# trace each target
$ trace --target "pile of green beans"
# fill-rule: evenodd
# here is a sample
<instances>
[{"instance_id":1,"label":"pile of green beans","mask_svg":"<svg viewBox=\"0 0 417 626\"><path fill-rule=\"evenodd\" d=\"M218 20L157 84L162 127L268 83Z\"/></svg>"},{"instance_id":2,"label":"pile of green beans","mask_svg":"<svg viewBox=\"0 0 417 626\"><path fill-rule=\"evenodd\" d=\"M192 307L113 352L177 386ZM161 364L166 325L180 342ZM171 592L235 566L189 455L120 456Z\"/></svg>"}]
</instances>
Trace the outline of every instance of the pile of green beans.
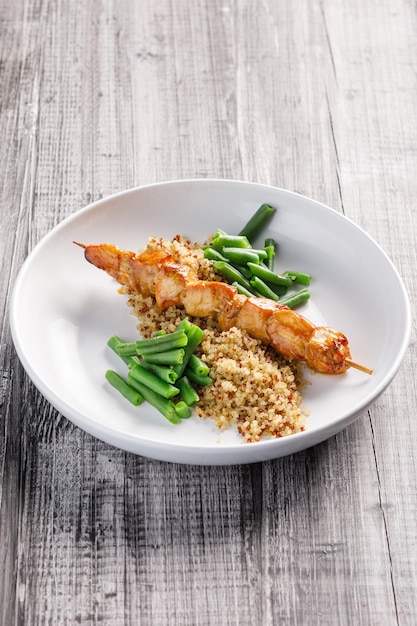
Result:
<instances>
[{"instance_id":1,"label":"pile of green beans","mask_svg":"<svg viewBox=\"0 0 417 626\"><path fill-rule=\"evenodd\" d=\"M199 397L195 387L208 385L212 382L208 365L194 353L203 336L203 331L185 317L171 334L161 330L151 337L131 342L124 342L114 334L106 344L127 364L127 375L124 377L114 370L107 370L105 376L107 381L135 406L145 401L151 404L172 424L178 424L181 420L191 417L191 407L198 402Z\"/></svg>"},{"instance_id":2,"label":"pile of green beans","mask_svg":"<svg viewBox=\"0 0 417 626\"><path fill-rule=\"evenodd\" d=\"M219 229L215 233L209 246L205 247L204 254L205 258L212 260L214 268L236 287L238 292L248 297L265 297L284 304L290 308L295 308L308 300L310 296L308 288L312 276L303 272L288 270L281 273L274 272L274 263L277 246L276 241L271 238L265 238L263 248L253 248L252 243L276 212L276 209L267 204L262 204L237 235L230 235L224 231Z\"/></svg>"}]
</instances>

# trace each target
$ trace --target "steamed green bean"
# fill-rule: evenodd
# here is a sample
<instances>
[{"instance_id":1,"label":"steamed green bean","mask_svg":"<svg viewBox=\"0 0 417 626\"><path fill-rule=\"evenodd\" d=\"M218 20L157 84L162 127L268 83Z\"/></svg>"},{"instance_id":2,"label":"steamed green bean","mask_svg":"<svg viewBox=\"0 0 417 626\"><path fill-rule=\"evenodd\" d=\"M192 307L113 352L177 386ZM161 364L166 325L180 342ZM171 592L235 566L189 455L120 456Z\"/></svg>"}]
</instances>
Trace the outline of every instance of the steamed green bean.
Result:
<instances>
[{"instance_id":1,"label":"steamed green bean","mask_svg":"<svg viewBox=\"0 0 417 626\"><path fill-rule=\"evenodd\" d=\"M138 406L140 404L144 401L144 397L139 391L135 389L123 378L116 372L112 370L107 370L105 374L106 379L112 387L113 387L134 406Z\"/></svg>"},{"instance_id":2,"label":"steamed green bean","mask_svg":"<svg viewBox=\"0 0 417 626\"><path fill-rule=\"evenodd\" d=\"M247 291L252 292L252 289L249 280L245 278L241 272L228 263L220 262L214 262L214 268L222 274L232 282L237 282L243 286Z\"/></svg>"},{"instance_id":3,"label":"steamed green bean","mask_svg":"<svg viewBox=\"0 0 417 626\"><path fill-rule=\"evenodd\" d=\"M162 365L178 365L182 363L184 359L185 352L184 348L178 348L161 352L149 353L143 355L143 360L148 361L146 362Z\"/></svg>"},{"instance_id":4,"label":"steamed green bean","mask_svg":"<svg viewBox=\"0 0 417 626\"><path fill-rule=\"evenodd\" d=\"M280 275L273 272L266 267L261 265L257 265L252 263L248 263L248 266L254 276L257 276L263 280L268 283L279 284L288 286L288 287L292 285L292 280L287 276Z\"/></svg>"},{"instance_id":5,"label":"steamed green bean","mask_svg":"<svg viewBox=\"0 0 417 626\"><path fill-rule=\"evenodd\" d=\"M252 216L238 234L241 236L246 236L250 242L251 241L254 240L259 233L266 225L270 220L276 212L275 208L267 204L262 204L258 209Z\"/></svg>"},{"instance_id":6,"label":"steamed green bean","mask_svg":"<svg viewBox=\"0 0 417 626\"><path fill-rule=\"evenodd\" d=\"M181 396L187 405L191 406L197 403L199 399L198 395L187 376L183 375L180 379L177 380L176 385L180 390Z\"/></svg>"},{"instance_id":7,"label":"steamed green bean","mask_svg":"<svg viewBox=\"0 0 417 626\"><path fill-rule=\"evenodd\" d=\"M311 281L311 275L309 274L291 270L287 270L282 274L288 276L294 283L309 286Z\"/></svg>"},{"instance_id":8,"label":"steamed green bean","mask_svg":"<svg viewBox=\"0 0 417 626\"><path fill-rule=\"evenodd\" d=\"M256 276L254 276L250 282L251 286L264 297L268 298L275 301L279 299L278 295L266 284L263 280Z\"/></svg>"},{"instance_id":9,"label":"steamed green bean","mask_svg":"<svg viewBox=\"0 0 417 626\"><path fill-rule=\"evenodd\" d=\"M170 399L179 394L179 389L173 385L164 381L152 372L144 368L140 364L133 366L130 370L130 374L134 379L148 387L160 395L168 399Z\"/></svg>"},{"instance_id":10,"label":"steamed green bean","mask_svg":"<svg viewBox=\"0 0 417 626\"><path fill-rule=\"evenodd\" d=\"M188 404L183 400L176 403L175 404L175 409L177 416L181 419L186 419L190 418L192 413L190 408Z\"/></svg>"},{"instance_id":11,"label":"steamed green bean","mask_svg":"<svg viewBox=\"0 0 417 626\"><path fill-rule=\"evenodd\" d=\"M177 414L175 407L175 403L171 400L165 398L134 378L129 371L128 378L128 382L143 396L146 401L157 409L161 414L165 416L168 421L174 424L179 424L181 419Z\"/></svg>"},{"instance_id":12,"label":"steamed green bean","mask_svg":"<svg viewBox=\"0 0 417 626\"><path fill-rule=\"evenodd\" d=\"M285 305L292 309L293 309L300 305L304 303L310 298L310 294L308 289L304 288L280 300L280 303Z\"/></svg>"},{"instance_id":13,"label":"steamed green bean","mask_svg":"<svg viewBox=\"0 0 417 626\"><path fill-rule=\"evenodd\" d=\"M186 346L188 341L187 336L184 330L181 329L171 333L167 333L163 335L153 336L149 338L136 341L136 347L137 353L143 356L152 353L162 352L178 348L182 348Z\"/></svg>"}]
</instances>

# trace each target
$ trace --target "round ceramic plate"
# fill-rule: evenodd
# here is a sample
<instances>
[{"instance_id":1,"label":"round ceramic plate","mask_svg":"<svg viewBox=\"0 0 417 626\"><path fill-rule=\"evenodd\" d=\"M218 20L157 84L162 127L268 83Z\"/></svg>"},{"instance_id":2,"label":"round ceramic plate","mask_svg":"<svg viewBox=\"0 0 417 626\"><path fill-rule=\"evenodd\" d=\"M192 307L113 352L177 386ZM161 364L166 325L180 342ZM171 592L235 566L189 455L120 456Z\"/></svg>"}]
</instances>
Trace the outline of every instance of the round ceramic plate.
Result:
<instances>
[{"instance_id":1,"label":"round ceramic plate","mask_svg":"<svg viewBox=\"0 0 417 626\"><path fill-rule=\"evenodd\" d=\"M126 450L148 457L173 462L214 465L258 462L295 453L328 438L347 426L373 403L393 379L405 354L410 335L410 308L403 284L395 268L379 246L360 228L337 212L315 201L291 192L258 184L223 180L191 180L162 183L129 190L97 202L77 212L57 226L36 246L22 267L15 285L11 305L11 326L14 343L22 364L38 389L53 406L76 425L100 439ZM304 404L311 412L304 432L280 439L266 439L258 443L246 444L234 428L220 433L212 420L200 420L196 415L178 425L172 425L149 405L132 406L105 382L104 373L109 368L117 368L119 363L105 344L114 333L127 339L137 337L136 323L114 280L85 261L82 250L73 244L74 240L86 243L115 243L122 249L139 250L152 235L171 238L180 232L194 241L202 241L218 228L235 234L262 203L269 203L278 209L264 236L273 236L279 244L277 266L309 272L313 276L310 301L298 310L315 324L325 324L345 333L349 339L353 359L375 370L371 376L352 369L342 376L308 375L312 384L303 392Z\"/></svg>"}]
</instances>

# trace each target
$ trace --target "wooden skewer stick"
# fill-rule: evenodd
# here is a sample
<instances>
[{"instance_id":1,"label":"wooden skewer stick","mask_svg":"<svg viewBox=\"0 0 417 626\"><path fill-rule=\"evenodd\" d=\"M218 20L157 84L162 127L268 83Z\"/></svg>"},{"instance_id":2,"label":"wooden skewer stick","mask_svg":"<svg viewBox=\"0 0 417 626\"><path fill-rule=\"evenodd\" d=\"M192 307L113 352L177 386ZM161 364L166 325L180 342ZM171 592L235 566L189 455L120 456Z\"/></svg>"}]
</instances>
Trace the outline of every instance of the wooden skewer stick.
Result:
<instances>
[{"instance_id":1,"label":"wooden skewer stick","mask_svg":"<svg viewBox=\"0 0 417 626\"><path fill-rule=\"evenodd\" d=\"M79 242L73 241L74 244L84 249L88 247L86 245Z\"/></svg>"},{"instance_id":2,"label":"wooden skewer stick","mask_svg":"<svg viewBox=\"0 0 417 626\"><path fill-rule=\"evenodd\" d=\"M373 369L369 368L354 361L346 357L345 361L349 366L359 370L370 375L373 373Z\"/></svg>"}]
</instances>

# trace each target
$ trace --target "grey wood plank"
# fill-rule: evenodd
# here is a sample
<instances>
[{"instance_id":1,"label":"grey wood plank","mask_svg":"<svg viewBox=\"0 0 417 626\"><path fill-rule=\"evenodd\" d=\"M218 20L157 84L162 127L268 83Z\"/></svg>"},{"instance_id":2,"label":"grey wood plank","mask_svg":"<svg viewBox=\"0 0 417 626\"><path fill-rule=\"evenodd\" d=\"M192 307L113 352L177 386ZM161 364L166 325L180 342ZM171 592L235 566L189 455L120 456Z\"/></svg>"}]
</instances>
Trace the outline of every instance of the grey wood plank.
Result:
<instances>
[{"instance_id":1,"label":"grey wood plank","mask_svg":"<svg viewBox=\"0 0 417 626\"><path fill-rule=\"evenodd\" d=\"M335 49L334 59L339 90L346 95L343 99L344 115L332 120L340 167L340 187L347 214L364 227L380 243L396 264L403 277L415 311L415 280L412 274L416 251L413 243L416 239L415 221L409 200L414 194L416 161L414 147L416 138L415 124L404 122L416 119L407 85L414 81L412 59L415 55L415 22L407 3L402 8L403 22L393 8L383 3L371 11L366 3L363 10L369 17L366 47L358 45L353 26L365 17L358 13L355 19L347 22L347 35ZM392 386L369 412L378 499L373 506L371 519L378 515L381 535L385 535L393 608L389 615L400 623L412 623L416 608L415 594L411 591L415 583L417 558L414 528L403 521L413 517L416 504L415 480L416 470L414 458L417 443L413 426L416 372L412 357L408 354L405 365ZM343 15L329 8L329 38L335 21L340 24ZM342 107L338 92L335 99L330 100L330 109ZM382 32L390 39L390 46L384 47ZM375 577L381 570L375 563ZM363 536L363 550L367 547ZM381 620L385 613L380 610Z\"/></svg>"},{"instance_id":2,"label":"grey wood plank","mask_svg":"<svg viewBox=\"0 0 417 626\"><path fill-rule=\"evenodd\" d=\"M252 180L284 187L321 199L357 222L379 241L401 270L415 308L416 95L415 90L416 19L412 2L299 2L187 2L61 3L20 1L1 5L0 184L0 286L2 295L0 485L0 624L6 624L230 624L414 624L416 617L417 550L416 537L415 326L410 352L396 380L369 412L335 438L293 457L247 467L205 468L165 464L131 455L96 440L76 428L49 406L27 379L12 349L7 316L12 282L27 253L57 222L92 200L136 184L176 178L217 176Z\"/></svg>"}]
</instances>

